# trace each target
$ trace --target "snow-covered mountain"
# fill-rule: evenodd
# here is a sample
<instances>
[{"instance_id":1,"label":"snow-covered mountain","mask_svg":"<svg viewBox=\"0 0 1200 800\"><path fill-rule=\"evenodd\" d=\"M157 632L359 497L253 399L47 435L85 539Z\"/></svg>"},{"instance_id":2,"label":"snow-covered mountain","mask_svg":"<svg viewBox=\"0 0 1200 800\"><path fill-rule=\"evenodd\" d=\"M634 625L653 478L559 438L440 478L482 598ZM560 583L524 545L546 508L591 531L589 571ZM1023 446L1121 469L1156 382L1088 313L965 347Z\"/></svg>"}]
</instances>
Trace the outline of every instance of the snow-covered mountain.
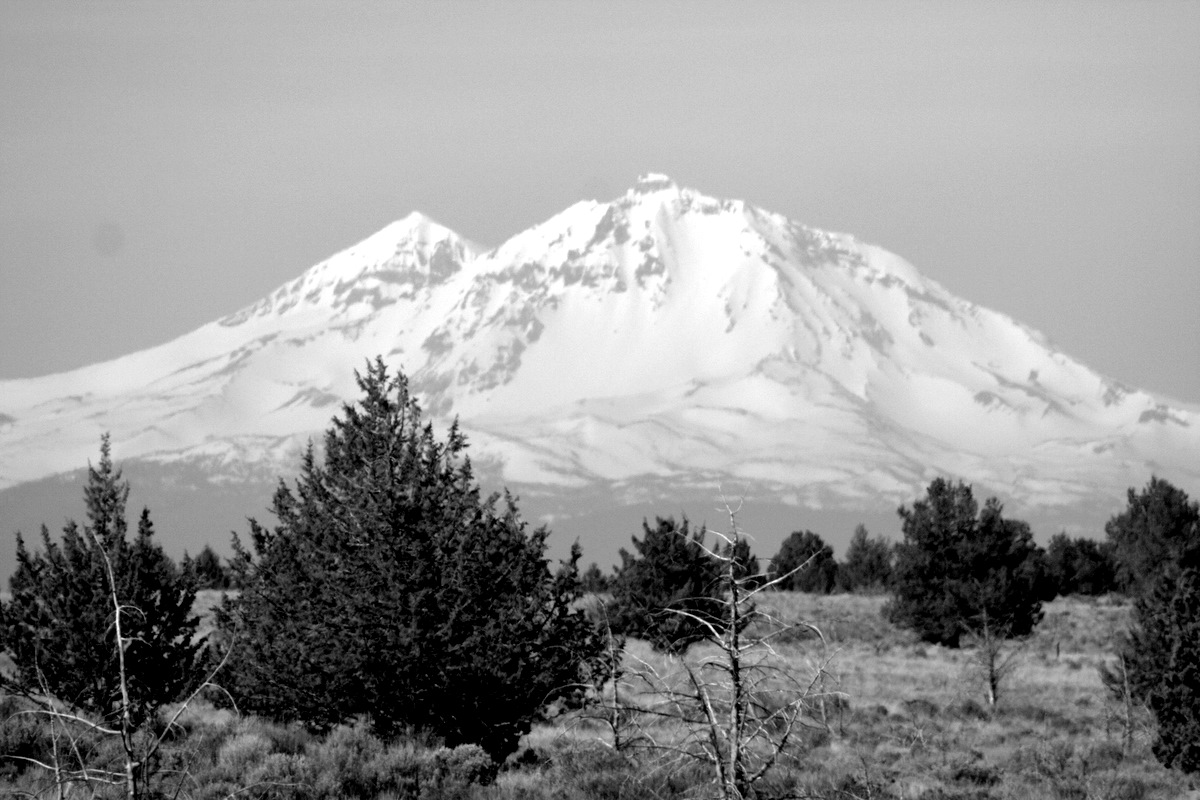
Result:
<instances>
[{"instance_id":1,"label":"snow-covered mountain","mask_svg":"<svg viewBox=\"0 0 1200 800\"><path fill-rule=\"evenodd\" d=\"M483 473L534 495L599 490L630 501L708 490L732 482L780 502L825 507L892 507L913 500L936 474L961 477L1025 510L1112 505L1155 472L1194 494L1200 487L1200 408L1171 403L1105 378L1052 347L1042 335L1001 314L959 299L891 253L847 235L814 230L744 202L713 199L651 174L614 202L583 201L488 252L419 214L412 214L305 272L261 301L161 346L67 373L0 383L0 489L79 468L96 455L100 434L109 430L119 459L187 467L211 483L271 480L295 470L297 449L325 428L341 401L355 397L353 371L377 353L408 374L425 407L443 421L458 415Z\"/></svg>"}]
</instances>

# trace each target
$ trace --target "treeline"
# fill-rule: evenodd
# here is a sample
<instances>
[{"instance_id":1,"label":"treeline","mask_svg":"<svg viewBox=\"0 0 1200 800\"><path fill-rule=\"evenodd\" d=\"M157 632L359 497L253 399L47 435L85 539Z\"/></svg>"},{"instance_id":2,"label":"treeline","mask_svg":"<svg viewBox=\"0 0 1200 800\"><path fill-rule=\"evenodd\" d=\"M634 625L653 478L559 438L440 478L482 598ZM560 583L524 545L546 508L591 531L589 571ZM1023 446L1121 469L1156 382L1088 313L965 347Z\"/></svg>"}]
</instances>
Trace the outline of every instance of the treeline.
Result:
<instances>
[{"instance_id":1,"label":"treeline","mask_svg":"<svg viewBox=\"0 0 1200 800\"><path fill-rule=\"evenodd\" d=\"M272 500L273 525L252 521L227 565L209 548L176 564L162 552L145 509L131 538L125 518L129 490L103 438L99 464L89 468L86 523L69 523L58 540L42 527L39 550L30 550L19 534L10 601L0 604L0 647L14 667L0 672L0 685L23 718L44 720L51 733L22 742L18 772L44 770L63 797L77 786L118 785L126 797L181 796L183 769L166 769L163 749L186 735L178 715L197 698L326 735L353 728L381 743L406 742L415 780L434 780L442 763L464 764L475 781L495 774L478 763L504 763L539 718L595 704L621 663L623 637L637 637L673 654L742 629L738 597L761 590L887 592L887 617L929 641L956 648L967 641L991 648L1028 634L1041 619L1041 604L1056 594L1126 590L1137 598L1135 626L1116 647L1121 679L1109 676L1111 690L1139 698L1159 714L1158 754L1168 765L1200 771L1200 716L1200 531L1197 504L1164 480L1152 479L1107 526L1104 544L1057 535L1044 551L1035 544L1028 524L1004 516L994 497L979 506L969 486L938 478L912 506L899 509L904 539L893 544L859 526L841 563L817 533L796 530L764 565L737 531L722 538L673 517L647 521L610 575L593 565L581 575L578 546L557 566L546 557L546 528L529 529L511 495L482 495L457 425L439 439L408 391L407 380L376 359L358 379L361 398L344 406L325 435L320 459L310 445L293 484L281 482ZM192 606L200 586L230 591L217 609L214 632L202 637ZM315 767L298 755L278 765L281 785ZM384 794L431 797L392 774ZM608 592L603 605L584 600L587 589ZM376 796L343 788L329 796ZM77 746L85 735L113 743Z\"/></svg>"},{"instance_id":2,"label":"treeline","mask_svg":"<svg viewBox=\"0 0 1200 800\"><path fill-rule=\"evenodd\" d=\"M818 534L810 530L794 531L786 538L778 552L765 563L767 575L790 575L776 586L781 590L826 594L841 592L868 594L885 594L891 591L896 567L897 544L882 536L871 536L865 526L859 524L852 535L843 560L836 560L832 547ZM1120 523L1109 523L1109 540L1099 541L1085 536L1071 537L1063 531L1052 536L1046 548L1035 547L1031 556L1038 576L1037 593L1047 599L1062 596L1095 596L1130 592L1133 572L1130 567L1122 568L1118 560L1117 541L1126 534ZM585 592L608 593L625 562L606 573L593 561L582 575ZM750 573L760 572L760 560L742 539L745 550L744 560ZM657 525L673 530L674 520L659 519ZM1164 482L1155 480L1155 492Z\"/></svg>"},{"instance_id":3,"label":"treeline","mask_svg":"<svg viewBox=\"0 0 1200 800\"><path fill-rule=\"evenodd\" d=\"M778 552L766 563L770 574L794 573L777 588L784 590L823 594L842 592L868 594L887 594L891 589L896 553L895 543L882 536L873 537L861 523L853 532L843 560L836 560L832 548L820 535L809 530L795 531L788 536ZM1131 571L1118 566L1116 538L1101 541L1085 536L1072 537L1061 531L1052 536L1046 548L1037 548L1038 569L1042 579L1038 591L1052 599L1059 596L1100 596L1112 593L1129 593ZM221 558L209 544L194 557L184 553L182 567L194 573L197 590L225 590L238 587L236 572L228 561ZM596 562L591 562L581 575L583 590L590 593L607 593L617 567L606 574ZM751 552L748 542L742 540L747 574L760 572L760 559ZM794 571L801 563L808 564L804 570Z\"/></svg>"}]
</instances>

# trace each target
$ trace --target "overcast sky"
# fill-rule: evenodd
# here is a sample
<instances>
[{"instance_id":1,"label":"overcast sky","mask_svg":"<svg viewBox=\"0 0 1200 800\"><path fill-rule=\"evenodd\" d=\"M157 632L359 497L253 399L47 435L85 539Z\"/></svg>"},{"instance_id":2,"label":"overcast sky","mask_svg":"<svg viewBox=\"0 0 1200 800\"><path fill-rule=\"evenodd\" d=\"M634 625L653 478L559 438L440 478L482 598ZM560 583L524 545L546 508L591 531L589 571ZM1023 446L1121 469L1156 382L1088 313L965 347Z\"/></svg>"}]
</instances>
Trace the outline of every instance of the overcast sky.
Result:
<instances>
[{"instance_id":1,"label":"overcast sky","mask_svg":"<svg viewBox=\"0 0 1200 800\"><path fill-rule=\"evenodd\" d=\"M972 3L296 3L53 3L0 1L0 378L26 377L73 368L157 344L246 305L325 257L417 208L481 244L493 245L583 198L612 199L646 171L660 171L709 195L745 199L806 224L849 233L892 250L967 300L1000 310L1042 331L1060 348L1110 377L1190 402L1200 397L1200 2Z\"/></svg>"}]
</instances>

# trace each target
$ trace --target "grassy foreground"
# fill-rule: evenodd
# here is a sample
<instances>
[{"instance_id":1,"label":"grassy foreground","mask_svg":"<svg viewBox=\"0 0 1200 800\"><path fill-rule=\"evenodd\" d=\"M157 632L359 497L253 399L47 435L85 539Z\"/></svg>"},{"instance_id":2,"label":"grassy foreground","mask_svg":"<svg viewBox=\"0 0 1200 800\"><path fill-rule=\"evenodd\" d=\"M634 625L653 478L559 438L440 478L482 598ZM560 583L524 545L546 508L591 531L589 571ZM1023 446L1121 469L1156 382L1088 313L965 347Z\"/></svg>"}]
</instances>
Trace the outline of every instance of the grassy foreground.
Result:
<instances>
[{"instance_id":1,"label":"grassy foreground","mask_svg":"<svg viewBox=\"0 0 1200 800\"><path fill-rule=\"evenodd\" d=\"M827 660L829 674L813 726L805 731L769 786L774 797L859 798L1130 800L1200 797L1185 776L1162 769L1149 751L1153 721L1141 710L1131 716L1107 697L1096 672L1130 613L1124 601L1061 599L1047 605L1045 620L1018 652L1016 665L995 709L987 708L970 649L951 651L921 643L881 619L882 597L778 593L765 601L782 620L812 622L826 635L826 648L812 637L783 636L777 654L801 675ZM275 798L673 798L709 796L708 772L660 759L637 743L619 753L611 747L612 731L603 720L566 712L538 726L498 774L474 748L447 749L421 742L381 743L360 727L341 728L326 738L199 704L182 717L186 733L173 742L160 767L165 796L200 798L254 797ZM0 730L0 756L39 752L47 743L29 716L12 715L17 706L7 699ZM57 796L52 773L0 758L0 794ZM648 664L668 676L680 664L632 641L625 659L631 670ZM80 740L94 763L108 758L107 743ZM207 615L219 599L218 593L201 593L197 611ZM627 702L638 703L638 688L629 680L621 689ZM672 722L651 722L655 736L670 736ZM88 787L76 786L73 796L94 796ZM704 658L703 648L694 648L687 659ZM119 795L104 789L97 796Z\"/></svg>"}]
</instances>

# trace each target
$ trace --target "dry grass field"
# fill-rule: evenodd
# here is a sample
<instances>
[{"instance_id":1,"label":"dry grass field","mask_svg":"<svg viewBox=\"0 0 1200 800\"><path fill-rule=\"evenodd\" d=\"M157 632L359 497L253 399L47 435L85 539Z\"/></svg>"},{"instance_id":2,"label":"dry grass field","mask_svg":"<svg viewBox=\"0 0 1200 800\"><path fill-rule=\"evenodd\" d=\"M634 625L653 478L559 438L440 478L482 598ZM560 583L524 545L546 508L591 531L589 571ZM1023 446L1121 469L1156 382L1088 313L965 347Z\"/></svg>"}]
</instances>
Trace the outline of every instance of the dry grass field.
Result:
<instances>
[{"instance_id":1,"label":"dry grass field","mask_svg":"<svg viewBox=\"0 0 1200 800\"><path fill-rule=\"evenodd\" d=\"M1029 641L1014 645L1015 666L994 709L988 707L971 648L955 651L920 643L913 635L895 628L880 616L885 597L778 593L764 601L782 621L808 621L823 630L827 645L815 640L781 641L778 652L801 675L827 661L830 677L825 688L841 700L825 707L825 729L810 730L782 771L787 777L779 787L787 796L821 798L1007 798L1014 800L1128 800L1200 796L1184 776L1161 768L1149 751L1153 721L1143 710L1132 716L1132 741L1126 743L1124 710L1106 695L1097 669L1109 656L1113 636L1125 626L1131 608L1123 599L1060 599L1046 606L1044 620ZM609 736L601 726L567 722L533 731L529 738L534 746L552 750L578 745L582 740ZM628 660L655 660L656 669L670 668L640 642L630 642ZM690 659L704 657L703 650L688 653ZM501 775L496 786L503 787L508 776Z\"/></svg>"},{"instance_id":2,"label":"dry grass field","mask_svg":"<svg viewBox=\"0 0 1200 800\"><path fill-rule=\"evenodd\" d=\"M810 724L781 762L763 797L820 798L827 800L1162 800L1200 797L1194 780L1162 768L1151 755L1152 721L1145 712L1134 713L1128 742L1124 710L1105 694L1097 670L1130 614L1123 599L1061 599L1047 605L1045 618L1032 638L1017 646L1017 664L994 709L987 706L970 649L952 651L922 643L882 619L883 596L770 594L762 604L784 621L813 623L825 634L825 645L813 636L785 635L776 644L779 659L803 678L819 663L829 672L811 706ZM292 726L282 726L197 703L184 717L186 732L163 762L179 775L173 796L197 798L456 798L534 800L541 798L693 798L713 796L707 771L665 760L637 742L620 753L613 751L611 730L594 712L567 711L537 726L491 783L479 786L477 756L410 742L378 743L361 728L341 729L323 740ZM681 663L634 640L627 647L621 703L644 707L649 699L632 675L649 665L671 681L682 675ZM0 794L34 796L49 789L44 775L10 773L11 783L0 773ZM660 742L682 734L680 722L643 719L641 729ZM202 592L197 604L206 631L221 593ZM0 739L11 744L26 735L6 721ZM714 653L698 645L684 657L693 662Z\"/></svg>"}]
</instances>

